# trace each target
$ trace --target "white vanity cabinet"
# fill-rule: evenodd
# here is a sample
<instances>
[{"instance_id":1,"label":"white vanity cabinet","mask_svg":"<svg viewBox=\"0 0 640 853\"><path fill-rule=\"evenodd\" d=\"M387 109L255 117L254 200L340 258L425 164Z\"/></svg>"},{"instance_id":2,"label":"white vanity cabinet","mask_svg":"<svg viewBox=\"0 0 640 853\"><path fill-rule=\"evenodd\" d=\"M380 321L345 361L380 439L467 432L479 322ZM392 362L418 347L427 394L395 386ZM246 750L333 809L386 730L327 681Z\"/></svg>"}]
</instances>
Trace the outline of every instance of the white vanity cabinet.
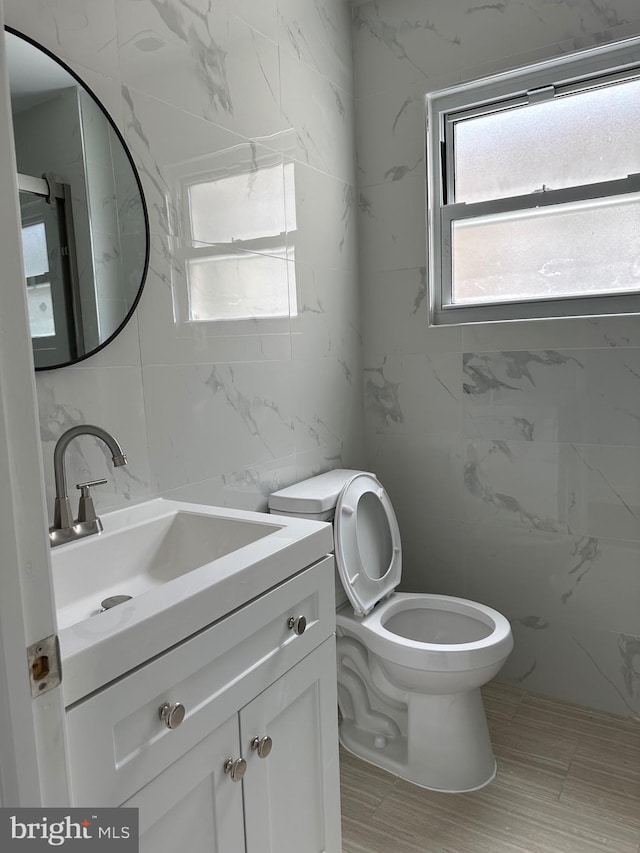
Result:
<instances>
[{"instance_id":1,"label":"white vanity cabinet","mask_svg":"<svg viewBox=\"0 0 640 853\"><path fill-rule=\"evenodd\" d=\"M141 853L177 853L183 849L196 853L340 853L340 833L335 645L334 571L329 556L134 671L66 709L73 806L125 805L139 808ZM159 712L163 705L175 710L176 728L170 728Z\"/></svg>"},{"instance_id":2,"label":"white vanity cabinet","mask_svg":"<svg viewBox=\"0 0 640 853\"><path fill-rule=\"evenodd\" d=\"M139 809L140 853L232 853L245 850L242 785L232 783L223 770L226 755L239 755L238 722L235 714L150 782L140 791L121 805Z\"/></svg>"},{"instance_id":3,"label":"white vanity cabinet","mask_svg":"<svg viewBox=\"0 0 640 853\"><path fill-rule=\"evenodd\" d=\"M247 771L243 781L247 853L318 853L322 851L342 851L339 814L339 774L337 744L337 702L335 670L335 638L331 637L261 694L240 712L240 731L243 754L247 755ZM269 736L273 744L269 755L261 759L250 746L254 738Z\"/></svg>"}]
</instances>

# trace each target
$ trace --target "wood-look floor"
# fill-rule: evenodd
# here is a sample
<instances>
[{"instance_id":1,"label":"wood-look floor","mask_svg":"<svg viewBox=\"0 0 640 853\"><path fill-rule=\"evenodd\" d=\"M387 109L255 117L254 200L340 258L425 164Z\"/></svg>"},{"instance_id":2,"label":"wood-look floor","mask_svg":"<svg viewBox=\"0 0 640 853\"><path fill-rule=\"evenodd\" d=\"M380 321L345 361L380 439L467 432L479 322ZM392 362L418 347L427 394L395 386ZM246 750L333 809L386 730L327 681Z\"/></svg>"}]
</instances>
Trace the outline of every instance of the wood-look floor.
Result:
<instances>
[{"instance_id":1,"label":"wood-look floor","mask_svg":"<svg viewBox=\"0 0 640 853\"><path fill-rule=\"evenodd\" d=\"M466 794L442 794L424 790L360 760L341 749L343 853L640 853L640 722L594 711L492 683L483 692L498 768L496 779L482 790Z\"/></svg>"}]
</instances>

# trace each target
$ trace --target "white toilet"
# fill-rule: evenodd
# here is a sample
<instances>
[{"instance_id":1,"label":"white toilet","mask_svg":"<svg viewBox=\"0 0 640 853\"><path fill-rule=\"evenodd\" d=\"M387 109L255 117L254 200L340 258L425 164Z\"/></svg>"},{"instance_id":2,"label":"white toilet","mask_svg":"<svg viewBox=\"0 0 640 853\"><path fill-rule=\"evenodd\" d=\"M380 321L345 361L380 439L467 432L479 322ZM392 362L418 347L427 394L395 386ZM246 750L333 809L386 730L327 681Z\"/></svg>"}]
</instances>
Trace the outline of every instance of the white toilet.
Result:
<instances>
[{"instance_id":1,"label":"white toilet","mask_svg":"<svg viewBox=\"0 0 640 853\"><path fill-rule=\"evenodd\" d=\"M401 777L429 789L450 792L472 791L485 785L495 777L496 767L479 688L497 674L514 646L509 621L498 612L479 603L448 596L394 592L400 581L402 556L399 529L390 499L379 481L371 473L339 469L311 478L270 495L270 512L334 522L335 556L342 589L337 585L338 693L341 713L340 740L344 747L358 756Z\"/></svg>"}]
</instances>

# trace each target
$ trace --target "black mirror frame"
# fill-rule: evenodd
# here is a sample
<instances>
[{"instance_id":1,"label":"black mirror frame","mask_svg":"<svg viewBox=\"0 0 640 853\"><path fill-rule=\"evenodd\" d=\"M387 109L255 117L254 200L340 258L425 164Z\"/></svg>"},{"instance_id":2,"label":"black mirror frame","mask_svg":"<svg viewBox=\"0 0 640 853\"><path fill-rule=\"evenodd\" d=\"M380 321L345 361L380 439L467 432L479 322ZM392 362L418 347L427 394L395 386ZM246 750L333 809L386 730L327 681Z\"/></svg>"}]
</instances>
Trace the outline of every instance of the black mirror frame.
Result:
<instances>
[{"instance_id":1,"label":"black mirror frame","mask_svg":"<svg viewBox=\"0 0 640 853\"><path fill-rule=\"evenodd\" d=\"M146 246L145 255L140 284L130 309L120 324L108 338L89 352L71 360L53 365L35 366L35 371L45 371L54 370L77 364L91 357L102 350L118 336L131 319L139 303L147 278L150 256L150 231L148 209L139 173L125 139L101 101L89 86L62 60L51 51L30 37L10 26L5 25L4 30L30 44L45 54L59 65L91 96L102 112L123 148L132 170L139 191L144 221Z\"/></svg>"}]
</instances>

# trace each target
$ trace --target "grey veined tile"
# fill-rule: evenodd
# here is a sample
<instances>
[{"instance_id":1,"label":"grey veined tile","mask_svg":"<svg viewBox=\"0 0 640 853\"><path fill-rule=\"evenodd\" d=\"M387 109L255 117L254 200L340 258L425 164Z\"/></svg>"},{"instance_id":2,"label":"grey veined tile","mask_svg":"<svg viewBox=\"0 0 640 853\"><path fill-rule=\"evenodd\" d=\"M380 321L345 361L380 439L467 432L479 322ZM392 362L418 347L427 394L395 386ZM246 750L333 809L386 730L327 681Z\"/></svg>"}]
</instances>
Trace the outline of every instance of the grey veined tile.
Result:
<instances>
[{"instance_id":1,"label":"grey veined tile","mask_svg":"<svg viewBox=\"0 0 640 853\"><path fill-rule=\"evenodd\" d=\"M583 502L580 482L575 475L580 465L570 446L551 442L539 443L498 439L494 440L477 439L464 442L463 473L464 485L465 519L472 524L481 522L499 526L513 526L553 533L571 533L580 517Z\"/></svg>"},{"instance_id":2,"label":"grey veined tile","mask_svg":"<svg viewBox=\"0 0 640 853\"><path fill-rule=\"evenodd\" d=\"M391 356L372 360L364 369L364 389L365 413L369 418L367 431L388 434L433 434L458 431L460 420L460 394L457 379L459 375L459 353L433 353L428 355Z\"/></svg>"},{"instance_id":3,"label":"grey veined tile","mask_svg":"<svg viewBox=\"0 0 640 853\"><path fill-rule=\"evenodd\" d=\"M501 440L543 441L614 445L640 445L640 349L635 347L605 349L518 351L466 353L463 360L464 420L465 432L468 437Z\"/></svg>"},{"instance_id":4,"label":"grey veined tile","mask_svg":"<svg viewBox=\"0 0 640 853\"><path fill-rule=\"evenodd\" d=\"M465 440L463 468L466 520L472 523L483 522L574 535L636 541L640 540L640 448L634 446L584 445L553 442L495 439Z\"/></svg>"},{"instance_id":5,"label":"grey veined tile","mask_svg":"<svg viewBox=\"0 0 640 853\"><path fill-rule=\"evenodd\" d=\"M577 442L583 422L579 415L586 388L585 362L576 356L556 351L515 351L494 353L465 353L463 359L464 420L466 433L469 437L499 440L554 441L568 440L570 434Z\"/></svg>"},{"instance_id":6,"label":"grey veined tile","mask_svg":"<svg viewBox=\"0 0 640 853\"><path fill-rule=\"evenodd\" d=\"M133 3L126 0L117 0L118 52L122 82L128 86L253 139L272 137L285 129L280 108L278 46L233 15L227 5L211 4L205 15L190 4L159 3L143 0Z\"/></svg>"}]
</instances>

